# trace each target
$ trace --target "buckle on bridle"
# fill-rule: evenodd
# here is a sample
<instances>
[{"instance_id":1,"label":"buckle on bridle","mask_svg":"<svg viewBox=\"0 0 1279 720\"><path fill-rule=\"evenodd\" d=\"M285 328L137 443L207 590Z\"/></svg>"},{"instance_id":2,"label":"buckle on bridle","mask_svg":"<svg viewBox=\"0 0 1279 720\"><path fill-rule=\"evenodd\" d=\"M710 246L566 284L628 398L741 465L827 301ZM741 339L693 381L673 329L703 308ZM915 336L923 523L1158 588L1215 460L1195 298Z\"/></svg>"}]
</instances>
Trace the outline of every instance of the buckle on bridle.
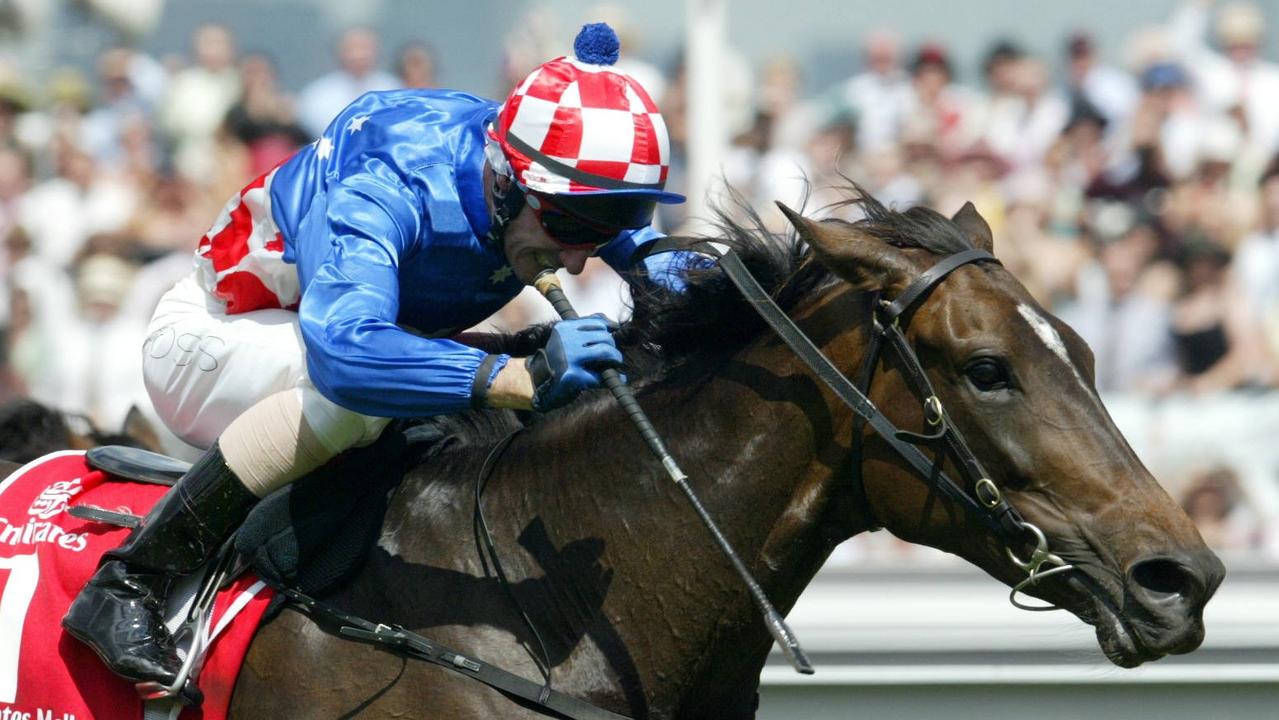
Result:
<instances>
[{"instance_id":1,"label":"buckle on bridle","mask_svg":"<svg viewBox=\"0 0 1279 720\"><path fill-rule=\"evenodd\" d=\"M1002 501L1002 495L998 487L988 478L983 477L975 482L974 492L978 500L985 507L989 509L994 509L998 507ZM1039 536L1041 541L1044 539L1041 532Z\"/></svg>"},{"instance_id":2,"label":"buckle on bridle","mask_svg":"<svg viewBox=\"0 0 1279 720\"><path fill-rule=\"evenodd\" d=\"M939 398L935 395L930 395L923 403L925 419L928 424L932 426L936 426L941 425L944 420L943 406Z\"/></svg>"},{"instance_id":3,"label":"buckle on bridle","mask_svg":"<svg viewBox=\"0 0 1279 720\"><path fill-rule=\"evenodd\" d=\"M900 315L891 315L891 322L885 323L881 317L881 313L887 313L892 310L893 306L892 302L878 297L874 301L871 315L872 325L878 334L884 334L888 328L900 329Z\"/></svg>"}]
</instances>

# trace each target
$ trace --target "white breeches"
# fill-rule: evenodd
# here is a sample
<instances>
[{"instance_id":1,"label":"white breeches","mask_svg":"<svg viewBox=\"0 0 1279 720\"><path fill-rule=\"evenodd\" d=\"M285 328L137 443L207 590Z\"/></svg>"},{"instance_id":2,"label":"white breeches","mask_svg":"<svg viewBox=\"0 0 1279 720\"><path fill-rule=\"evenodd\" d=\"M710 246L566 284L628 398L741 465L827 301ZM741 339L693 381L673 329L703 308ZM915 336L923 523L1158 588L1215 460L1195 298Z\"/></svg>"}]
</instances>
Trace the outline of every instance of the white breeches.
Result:
<instances>
[{"instance_id":1,"label":"white breeches","mask_svg":"<svg viewBox=\"0 0 1279 720\"><path fill-rule=\"evenodd\" d=\"M362 415L333 404L313 387L307 374L304 347L296 311L265 309L227 316L224 306L201 287L194 277L187 277L162 297L149 326L143 349L143 371L146 388L162 421L178 436L195 447L209 448L232 422L258 403L278 392L295 389L300 393L301 415L320 442L334 453L373 442L390 420Z\"/></svg>"}]
</instances>

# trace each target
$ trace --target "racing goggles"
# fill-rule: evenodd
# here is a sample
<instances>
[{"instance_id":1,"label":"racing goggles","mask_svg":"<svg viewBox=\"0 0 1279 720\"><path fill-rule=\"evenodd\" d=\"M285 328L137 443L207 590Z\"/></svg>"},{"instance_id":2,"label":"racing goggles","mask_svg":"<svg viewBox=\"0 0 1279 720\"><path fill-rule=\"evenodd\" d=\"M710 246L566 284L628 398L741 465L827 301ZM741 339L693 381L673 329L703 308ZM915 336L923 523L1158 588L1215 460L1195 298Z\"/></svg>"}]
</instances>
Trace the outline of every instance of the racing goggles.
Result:
<instances>
[{"instance_id":1,"label":"racing goggles","mask_svg":"<svg viewBox=\"0 0 1279 720\"><path fill-rule=\"evenodd\" d=\"M567 249L580 249L597 248L613 240L623 231L643 227L650 223L657 202L646 196L622 193L587 193L550 195L528 191L526 200L542 227L557 244Z\"/></svg>"}]
</instances>

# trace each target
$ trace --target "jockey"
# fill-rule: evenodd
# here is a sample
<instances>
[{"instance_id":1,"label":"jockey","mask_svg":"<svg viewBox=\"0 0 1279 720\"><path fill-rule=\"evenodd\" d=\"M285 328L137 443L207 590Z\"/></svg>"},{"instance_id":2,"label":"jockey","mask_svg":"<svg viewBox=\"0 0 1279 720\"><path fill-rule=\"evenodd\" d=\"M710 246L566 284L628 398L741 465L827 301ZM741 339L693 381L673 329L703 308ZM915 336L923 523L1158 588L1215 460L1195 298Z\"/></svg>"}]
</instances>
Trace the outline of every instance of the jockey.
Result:
<instances>
[{"instance_id":1,"label":"jockey","mask_svg":"<svg viewBox=\"0 0 1279 720\"><path fill-rule=\"evenodd\" d=\"M683 202L683 196L664 191L670 149L663 118L640 84L612 66L618 55L618 38L606 24L585 25L575 41L575 57L553 59L534 70L501 104L447 89L368 92L340 113L320 138L234 196L197 248L195 273L164 295L151 322L143 360L148 390L162 419L180 438L208 450L161 500L122 546L108 554L62 620L63 628L93 649L115 673L135 682L174 683L182 665L159 613L173 577L194 571L213 555L261 498L322 465L344 450L373 443L391 418L447 414L478 407L553 409L602 384L599 371L623 362L605 321L595 316L555 324L545 349L527 360L492 354L445 339L498 311L547 265L579 274L589 256L597 255L618 270L629 270L636 249L661 237L649 226L657 203ZM679 290L687 254L653 255L643 261L648 280Z\"/></svg>"}]
</instances>

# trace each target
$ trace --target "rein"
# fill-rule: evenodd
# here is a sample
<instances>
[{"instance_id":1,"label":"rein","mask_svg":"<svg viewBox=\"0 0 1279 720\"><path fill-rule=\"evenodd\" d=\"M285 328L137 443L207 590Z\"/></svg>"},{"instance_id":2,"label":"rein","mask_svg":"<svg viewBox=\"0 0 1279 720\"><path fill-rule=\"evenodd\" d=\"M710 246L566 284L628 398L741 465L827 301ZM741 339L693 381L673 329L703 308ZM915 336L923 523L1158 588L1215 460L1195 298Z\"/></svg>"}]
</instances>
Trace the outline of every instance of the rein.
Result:
<instances>
[{"instance_id":1,"label":"rein","mask_svg":"<svg viewBox=\"0 0 1279 720\"><path fill-rule=\"evenodd\" d=\"M919 275L895 300L889 301L877 296L873 300L871 341L855 386L822 352L772 299L732 249L705 239L664 238L637 251L633 263L651 254L688 249L712 256L753 309L838 398L854 411L853 453L861 455L862 429L866 423L922 478L1001 539L1009 560L1028 575L1010 591L1009 601L1018 608L1034 611L1058 610L1056 605L1031 605L1018 600L1018 593L1047 577L1075 568L1050 551L1043 530L1023 518L1007 501L998 486L991 479L945 411L903 329L911 312L953 271L970 264L990 262L1000 264L998 259L984 250L970 249L947 256ZM909 385L923 400L924 418L931 429L928 435L900 430L867 396L884 345L893 350L905 368ZM962 479L973 488L971 493L944 472L942 465L948 455L955 460ZM860 462L854 460L854 491L865 497ZM1026 560L1018 556L1014 548L1024 547L1028 538L1034 546ZM931 461L918 446L931 446L937 452Z\"/></svg>"}]
</instances>

